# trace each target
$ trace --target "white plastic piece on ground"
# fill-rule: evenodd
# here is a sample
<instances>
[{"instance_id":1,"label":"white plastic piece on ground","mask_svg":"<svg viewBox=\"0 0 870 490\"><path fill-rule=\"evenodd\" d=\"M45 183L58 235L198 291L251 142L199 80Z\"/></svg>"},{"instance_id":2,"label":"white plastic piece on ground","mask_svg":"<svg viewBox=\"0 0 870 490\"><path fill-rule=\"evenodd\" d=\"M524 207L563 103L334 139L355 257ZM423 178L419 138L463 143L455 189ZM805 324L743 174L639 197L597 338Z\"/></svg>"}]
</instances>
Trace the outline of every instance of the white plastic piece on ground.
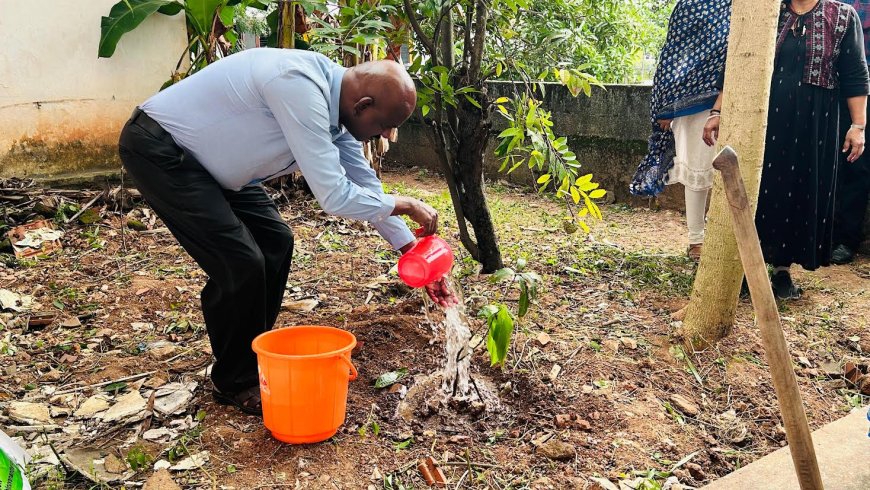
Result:
<instances>
[{"instance_id":1,"label":"white plastic piece on ground","mask_svg":"<svg viewBox=\"0 0 870 490\"><path fill-rule=\"evenodd\" d=\"M28 458L24 450L0 429L0 475L12 482L9 490L31 490L30 484L26 476L25 467L28 462ZM20 478L20 486L16 485L18 480L7 477L6 468L17 472ZM13 470L10 465L15 465L17 468Z\"/></svg>"}]
</instances>

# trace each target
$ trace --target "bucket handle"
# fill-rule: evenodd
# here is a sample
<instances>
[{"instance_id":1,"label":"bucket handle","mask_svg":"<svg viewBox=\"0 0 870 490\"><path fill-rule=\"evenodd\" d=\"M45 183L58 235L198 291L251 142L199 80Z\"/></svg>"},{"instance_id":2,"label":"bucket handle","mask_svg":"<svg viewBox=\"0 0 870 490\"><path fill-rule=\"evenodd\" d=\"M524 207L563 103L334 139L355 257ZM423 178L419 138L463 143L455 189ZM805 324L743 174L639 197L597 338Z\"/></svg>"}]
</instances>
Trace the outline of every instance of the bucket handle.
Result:
<instances>
[{"instance_id":1,"label":"bucket handle","mask_svg":"<svg viewBox=\"0 0 870 490\"><path fill-rule=\"evenodd\" d=\"M353 381L357 379L358 377L358 372L355 366L354 365L347 357L343 356L339 356L341 360L345 362L348 366L350 370L349 381Z\"/></svg>"}]
</instances>

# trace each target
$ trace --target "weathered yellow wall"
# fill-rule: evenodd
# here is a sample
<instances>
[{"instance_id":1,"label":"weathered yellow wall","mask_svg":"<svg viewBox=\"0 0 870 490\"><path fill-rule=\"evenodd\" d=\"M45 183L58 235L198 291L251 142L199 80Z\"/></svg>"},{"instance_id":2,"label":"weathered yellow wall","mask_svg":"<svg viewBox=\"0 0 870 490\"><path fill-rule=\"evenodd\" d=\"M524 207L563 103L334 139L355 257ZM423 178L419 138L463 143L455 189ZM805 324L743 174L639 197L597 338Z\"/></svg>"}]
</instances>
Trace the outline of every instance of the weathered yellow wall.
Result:
<instances>
[{"instance_id":1,"label":"weathered yellow wall","mask_svg":"<svg viewBox=\"0 0 870 490\"><path fill-rule=\"evenodd\" d=\"M158 14L146 20L140 27L124 36L112 58L102 59L96 57L100 34L100 17L107 14L116 0L54 0L47 2L0 0L0 38L3 42L0 54L0 177L51 177L117 168L117 140L120 129L136 105L158 90L169 77L186 45L186 35L183 14L170 17Z\"/></svg>"}]
</instances>

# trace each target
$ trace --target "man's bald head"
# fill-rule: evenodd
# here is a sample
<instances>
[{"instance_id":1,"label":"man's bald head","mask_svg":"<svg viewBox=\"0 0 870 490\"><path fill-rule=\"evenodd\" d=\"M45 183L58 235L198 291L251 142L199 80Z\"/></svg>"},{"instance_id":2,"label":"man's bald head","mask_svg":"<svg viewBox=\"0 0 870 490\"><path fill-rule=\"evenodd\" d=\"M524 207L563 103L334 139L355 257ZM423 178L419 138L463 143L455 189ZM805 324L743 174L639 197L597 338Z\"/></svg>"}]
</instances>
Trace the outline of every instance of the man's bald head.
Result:
<instances>
[{"instance_id":1,"label":"man's bald head","mask_svg":"<svg viewBox=\"0 0 870 490\"><path fill-rule=\"evenodd\" d=\"M363 63L347 70L342 82L339 109L340 113L339 120L357 140L364 141L377 136L387 136L395 128L402 124L412 113L416 105L416 89L413 81L403 66L393 61L384 60Z\"/></svg>"}]
</instances>

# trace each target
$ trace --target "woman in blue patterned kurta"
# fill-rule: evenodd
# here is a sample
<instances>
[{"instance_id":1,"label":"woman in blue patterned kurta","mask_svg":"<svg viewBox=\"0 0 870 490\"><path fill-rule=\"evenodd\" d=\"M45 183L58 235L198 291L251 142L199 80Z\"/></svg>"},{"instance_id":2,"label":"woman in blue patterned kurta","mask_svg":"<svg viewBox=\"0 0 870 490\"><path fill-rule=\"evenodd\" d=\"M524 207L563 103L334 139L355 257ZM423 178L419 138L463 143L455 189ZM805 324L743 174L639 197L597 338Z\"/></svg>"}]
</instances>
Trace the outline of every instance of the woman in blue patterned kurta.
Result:
<instances>
[{"instance_id":1,"label":"woman in blue patterned kurta","mask_svg":"<svg viewBox=\"0 0 870 490\"><path fill-rule=\"evenodd\" d=\"M724 66L730 17L730 0L680 0L675 7L669 22L667 41L661 52L654 82L651 103L652 134L649 140L649 152L639 166L630 187L632 194L643 196L656 196L669 184L682 183L685 189L687 223L689 231L689 256L699 259L704 236L704 222L707 197L713 181L712 161L716 152L703 144L702 135L704 125L718 93L714 85Z\"/></svg>"},{"instance_id":2,"label":"woman in blue patterned kurta","mask_svg":"<svg viewBox=\"0 0 870 490\"><path fill-rule=\"evenodd\" d=\"M831 260L835 186L840 151L849 152L848 161L852 162L863 153L866 97L870 88L864 54L862 29L857 14L851 6L832 0L795 0L784 2L780 16L770 100L765 152L756 221L765 261L774 267L772 282L776 296L781 299L798 299L803 291L792 282L790 266L796 263L810 271L829 264ZM839 97L848 99L852 125L846 137L845 145L841 144L839 130ZM718 133L718 118L713 118L705 128L705 140L712 146ZM714 107L721 107L721 96Z\"/></svg>"}]
</instances>

